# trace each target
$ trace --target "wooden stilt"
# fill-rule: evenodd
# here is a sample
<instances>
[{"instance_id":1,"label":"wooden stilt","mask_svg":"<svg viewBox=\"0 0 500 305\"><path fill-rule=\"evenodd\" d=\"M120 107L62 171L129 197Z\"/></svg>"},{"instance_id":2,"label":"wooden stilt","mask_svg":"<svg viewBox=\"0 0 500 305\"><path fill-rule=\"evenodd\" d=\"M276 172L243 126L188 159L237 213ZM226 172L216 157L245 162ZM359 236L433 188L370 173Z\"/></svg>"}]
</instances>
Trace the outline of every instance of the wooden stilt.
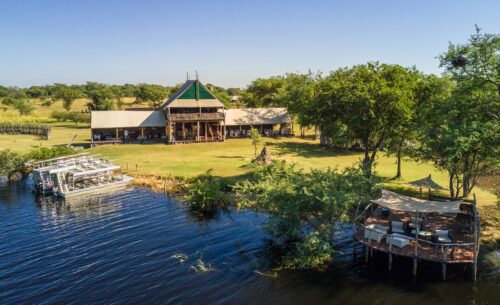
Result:
<instances>
[{"instance_id":1,"label":"wooden stilt","mask_svg":"<svg viewBox=\"0 0 500 305\"><path fill-rule=\"evenodd\" d=\"M370 258L373 258L373 248L370 248Z\"/></svg>"},{"instance_id":2,"label":"wooden stilt","mask_svg":"<svg viewBox=\"0 0 500 305\"><path fill-rule=\"evenodd\" d=\"M473 267L472 273L473 281L476 282L477 278L477 262L476 260L473 264L472 262L472 269Z\"/></svg>"},{"instance_id":3,"label":"wooden stilt","mask_svg":"<svg viewBox=\"0 0 500 305\"><path fill-rule=\"evenodd\" d=\"M444 261L441 265L442 276L442 280L445 281L446 279L446 264Z\"/></svg>"},{"instance_id":4,"label":"wooden stilt","mask_svg":"<svg viewBox=\"0 0 500 305\"><path fill-rule=\"evenodd\" d=\"M388 256L388 270L391 271L392 269L393 257L391 253L389 253Z\"/></svg>"},{"instance_id":5,"label":"wooden stilt","mask_svg":"<svg viewBox=\"0 0 500 305\"><path fill-rule=\"evenodd\" d=\"M366 252L365 250L365 263L368 263L369 257L369 248L367 245L365 248Z\"/></svg>"},{"instance_id":6,"label":"wooden stilt","mask_svg":"<svg viewBox=\"0 0 500 305\"><path fill-rule=\"evenodd\" d=\"M417 258L413 258L413 276L416 277L417 275L417 269L418 265L417 267L418 261L417 263Z\"/></svg>"}]
</instances>

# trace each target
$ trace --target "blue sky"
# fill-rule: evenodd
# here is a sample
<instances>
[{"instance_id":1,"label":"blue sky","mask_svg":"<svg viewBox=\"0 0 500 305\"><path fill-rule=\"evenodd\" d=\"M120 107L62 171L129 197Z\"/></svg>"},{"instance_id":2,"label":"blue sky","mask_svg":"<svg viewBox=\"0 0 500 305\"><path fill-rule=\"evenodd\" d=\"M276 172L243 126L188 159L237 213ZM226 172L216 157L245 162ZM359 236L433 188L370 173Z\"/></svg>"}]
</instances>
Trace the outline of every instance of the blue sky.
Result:
<instances>
[{"instance_id":1,"label":"blue sky","mask_svg":"<svg viewBox=\"0 0 500 305\"><path fill-rule=\"evenodd\" d=\"M192 75L198 70L201 80L227 87L244 87L256 78L293 72L322 71L326 73L337 68L372 61L414 66L427 73L441 73L436 57L447 49L448 42L465 42L477 23L485 32L500 33L500 1L417 0L343 1L217 1L181 1L105 1L56 1L0 0L0 85L32 86L57 82L78 83L93 81L115 84L144 82L171 85L185 81L187 71Z\"/></svg>"}]
</instances>

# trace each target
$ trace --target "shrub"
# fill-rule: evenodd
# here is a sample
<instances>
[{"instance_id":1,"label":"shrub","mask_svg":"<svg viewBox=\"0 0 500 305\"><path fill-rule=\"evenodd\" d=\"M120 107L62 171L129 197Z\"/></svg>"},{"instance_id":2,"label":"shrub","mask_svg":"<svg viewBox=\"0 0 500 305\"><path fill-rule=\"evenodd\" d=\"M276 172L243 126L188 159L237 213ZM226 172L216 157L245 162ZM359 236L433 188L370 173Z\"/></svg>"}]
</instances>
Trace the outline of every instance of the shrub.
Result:
<instances>
[{"instance_id":1,"label":"shrub","mask_svg":"<svg viewBox=\"0 0 500 305\"><path fill-rule=\"evenodd\" d=\"M210 170L206 174L198 176L191 184L188 189L187 194L185 197L190 203L192 208L203 213L210 213L227 206L229 200L229 196L225 191L228 186L222 178L215 177L212 175Z\"/></svg>"},{"instance_id":2,"label":"shrub","mask_svg":"<svg viewBox=\"0 0 500 305\"><path fill-rule=\"evenodd\" d=\"M333 225L338 222L345 222L349 220L349 213L360 200L370 199L376 192L373 182L365 177L360 168L351 168L340 172L335 169L319 170L313 170L307 173L284 161L275 161L270 165L254 165L251 177L237 184L233 187L239 198L239 205L245 207L252 206L266 211L269 215L265 227L273 241L287 253L282 260L283 267L317 267L327 262L332 258L333 248Z\"/></svg>"}]
</instances>

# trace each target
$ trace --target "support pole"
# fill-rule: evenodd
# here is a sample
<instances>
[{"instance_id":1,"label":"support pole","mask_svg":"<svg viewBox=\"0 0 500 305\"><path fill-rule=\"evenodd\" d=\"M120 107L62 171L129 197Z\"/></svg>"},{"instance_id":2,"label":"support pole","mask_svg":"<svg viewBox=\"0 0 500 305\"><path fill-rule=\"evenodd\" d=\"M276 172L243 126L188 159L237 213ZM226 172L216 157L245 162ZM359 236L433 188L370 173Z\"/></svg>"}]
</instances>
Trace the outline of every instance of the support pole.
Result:
<instances>
[{"instance_id":1,"label":"support pole","mask_svg":"<svg viewBox=\"0 0 500 305\"><path fill-rule=\"evenodd\" d=\"M365 246L365 263L368 263L369 257L369 247L367 246Z\"/></svg>"},{"instance_id":2,"label":"support pole","mask_svg":"<svg viewBox=\"0 0 500 305\"><path fill-rule=\"evenodd\" d=\"M199 141L200 134L199 131L200 127L200 123L201 122L197 121L197 141Z\"/></svg>"},{"instance_id":3,"label":"support pole","mask_svg":"<svg viewBox=\"0 0 500 305\"><path fill-rule=\"evenodd\" d=\"M393 257L391 253L389 253L388 256L388 270L391 271L392 269Z\"/></svg>"},{"instance_id":4,"label":"support pole","mask_svg":"<svg viewBox=\"0 0 500 305\"><path fill-rule=\"evenodd\" d=\"M446 279L446 264L444 261L441 266L442 276L442 280L445 281Z\"/></svg>"},{"instance_id":5,"label":"support pole","mask_svg":"<svg viewBox=\"0 0 500 305\"><path fill-rule=\"evenodd\" d=\"M141 128L141 136L144 140L144 128Z\"/></svg>"},{"instance_id":6,"label":"support pole","mask_svg":"<svg viewBox=\"0 0 500 305\"><path fill-rule=\"evenodd\" d=\"M186 123L182 122L182 136L184 141L186 137L185 132L185 124Z\"/></svg>"},{"instance_id":7,"label":"support pole","mask_svg":"<svg viewBox=\"0 0 500 305\"><path fill-rule=\"evenodd\" d=\"M370 258L373 258L373 248L370 248Z\"/></svg>"},{"instance_id":8,"label":"support pole","mask_svg":"<svg viewBox=\"0 0 500 305\"><path fill-rule=\"evenodd\" d=\"M205 122L205 141L207 141L208 135L208 122Z\"/></svg>"},{"instance_id":9,"label":"support pole","mask_svg":"<svg viewBox=\"0 0 500 305\"><path fill-rule=\"evenodd\" d=\"M118 139L119 137L119 132L118 128L115 128L115 138Z\"/></svg>"},{"instance_id":10,"label":"support pole","mask_svg":"<svg viewBox=\"0 0 500 305\"><path fill-rule=\"evenodd\" d=\"M417 266L418 268L417 264L418 264L417 258L413 258L413 276L416 277L417 275Z\"/></svg>"}]
</instances>

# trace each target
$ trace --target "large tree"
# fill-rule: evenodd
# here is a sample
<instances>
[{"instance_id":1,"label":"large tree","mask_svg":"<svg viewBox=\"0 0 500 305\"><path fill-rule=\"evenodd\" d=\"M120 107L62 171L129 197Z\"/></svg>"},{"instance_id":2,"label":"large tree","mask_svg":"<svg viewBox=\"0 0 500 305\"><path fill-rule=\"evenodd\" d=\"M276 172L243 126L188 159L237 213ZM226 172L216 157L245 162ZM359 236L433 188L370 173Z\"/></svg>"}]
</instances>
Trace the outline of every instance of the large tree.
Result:
<instances>
[{"instance_id":1,"label":"large tree","mask_svg":"<svg viewBox=\"0 0 500 305\"><path fill-rule=\"evenodd\" d=\"M312 105L316 110L316 118L322 134L333 137L339 126L346 126L347 134L352 141L360 141L364 150L363 168L366 175L370 176L377 153L382 146L390 137L399 136L395 131L412 116L414 101L414 87L417 73L413 70L396 65L373 63L359 65L349 69L340 69L333 72L327 77L322 79L318 84L315 100Z\"/></svg>"},{"instance_id":2,"label":"large tree","mask_svg":"<svg viewBox=\"0 0 500 305\"><path fill-rule=\"evenodd\" d=\"M84 88L85 93L91 101L88 105L92 110L111 110L113 107L113 99L115 98L113 93L107 85L94 82L87 82Z\"/></svg>"},{"instance_id":3,"label":"large tree","mask_svg":"<svg viewBox=\"0 0 500 305\"><path fill-rule=\"evenodd\" d=\"M500 34L481 33L480 27L476 26L476 33L471 36L467 44L449 44L448 51L440 56L440 65L445 68L452 78L458 81L474 81L477 86L494 86L500 95ZM498 113L500 109L496 109L495 117L499 118Z\"/></svg>"},{"instance_id":4,"label":"large tree","mask_svg":"<svg viewBox=\"0 0 500 305\"><path fill-rule=\"evenodd\" d=\"M284 78L280 76L266 78L259 78L253 81L242 95L243 101L247 107L265 107L280 106L279 101L279 92L280 88L284 85Z\"/></svg>"},{"instance_id":5,"label":"large tree","mask_svg":"<svg viewBox=\"0 0 500 305\"><path fill-rule=\"evenodd\" d=\"M282 87L280 88L278 96L279 104L287 107L288 112L297 123L302 127L301 135L303 136L304 127L312 126L316 126L316 109L311 106L314 100L315 88L315 83L319 76L316 76L311 73L305 74L295 74L287 74L284 80Z\"/></svg>"},{"instance_id":6,"label":"large tree","mask_svg":"<svg viewBox=\"0 0 500 305\"><path fill-rule=\"evenodd\" d=\"M164 87L159 85L145 84L141 84L138 89L136 93L136 97L141 100L148 103L151 108L155 109L159 107L168 95L168 90Z\"/></svg>"},{"instance_id":7,"label":"large tree","mask_svg":"<svg viewBox=\"0 0 500 305\"><path fill-rule=\"evenodd\" d=\"M434 162L435 164L448 171L450 178L449 188L451 197L459 197L460 191L463 197L467 197L476 184L479 177L489 169L498 168L500 136L500 36L493 34L483 34L476 26L476 31L466 44L450 44L447 52L440 56L441 66L446 68L446 73L454 84L448 95L437 100L432 98L422 112L427 114L421 125L423 128L420 151L423 157Z\"/></svg>"},{"instance_id":8,"label":"large tree","mask_svg":"<svg viewBox=\"0 0 500 305\"><path fill-rule=\"evenodd\" d=\"M67 110L68 111L70 110L72 105L75 100L82 97L82 96L81 92L77 89L72 87L64 86L59 89L55 92L54 97L56 99L61 99L63 102L63 108Z\"/></svg>"}]
</instances>

